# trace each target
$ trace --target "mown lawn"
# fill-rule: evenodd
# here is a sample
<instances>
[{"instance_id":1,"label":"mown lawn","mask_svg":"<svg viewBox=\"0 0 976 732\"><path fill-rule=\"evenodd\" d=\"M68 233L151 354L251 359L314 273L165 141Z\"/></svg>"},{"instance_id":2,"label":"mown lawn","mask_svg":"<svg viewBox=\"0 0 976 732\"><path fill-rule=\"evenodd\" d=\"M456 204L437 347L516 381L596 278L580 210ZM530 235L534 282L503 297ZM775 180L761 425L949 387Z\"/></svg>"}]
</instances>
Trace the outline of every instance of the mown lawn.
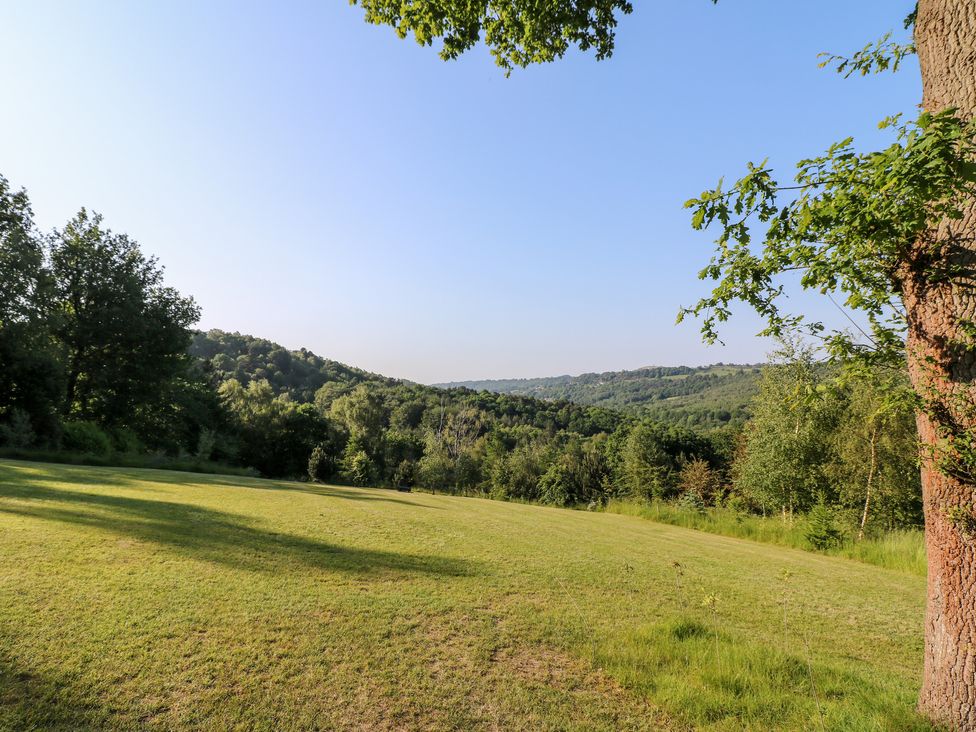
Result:
<instances>
[{"instance_id":1,"label":"mown lawn","mask_svg":"<svg viewBox=\"0 0 976 732\"><path fill-rule=\"evenodd\" d=\"M928 729L913 713L921 666L924 579L852 561L704 533L636 518L471 499L154 471L0 462L0 729L275 729L744 729L883 730Z\"/></svg>"},{"instance_id":2,"label":"mown lawn","mask_svg":"<svg viewBox=\"0 0 976 732\"><path fill-rule=\"evenodd\" d=\"M608 512L631 516L637 516L654 521L733 537L744 538L782 546L817 551L806 537L808 523L805 518L798 518L790 524L785 523L778 517L765 518L741 513L728 508L710 507L702 511L689 510L669 501L639 502L631 500L614 500L605 508ZM856 540L856 524L844 527L840 516L834 528L845 529L840 544L821 550L826 554L854 559L885 568L926 576L927 564L924 532L920 530L887 531L879 536L866 536L861 541Z\"/></svg>"}]
</instances>

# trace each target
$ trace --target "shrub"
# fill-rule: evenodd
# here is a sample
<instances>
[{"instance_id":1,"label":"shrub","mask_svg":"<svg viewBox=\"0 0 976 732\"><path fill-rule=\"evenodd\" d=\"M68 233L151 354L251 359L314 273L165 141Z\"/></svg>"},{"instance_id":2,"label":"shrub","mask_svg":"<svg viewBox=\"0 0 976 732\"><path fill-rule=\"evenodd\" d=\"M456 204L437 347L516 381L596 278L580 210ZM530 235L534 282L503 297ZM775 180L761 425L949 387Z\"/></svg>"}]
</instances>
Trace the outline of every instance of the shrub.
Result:
<instances>
[{"instance_id":1,"label":"shrub","mask_svg":"<svg viewBox=\"0 0 976 732\"><path fill-rule=\"evenodd\" d=\"M396 487L403 486L413 486L415 482L417 463L413 461L404 459L400 462L394 472L393 479L393 483Z\"/></svg>"},{"instance_id":2,"label":"shrub","mask_svg":"<svg viewBox=\"0 0 976 732\"><path fill-rule=\"evenodd\" d=\"M539 481L540 501L547 504L562 506L570 505L573 501L573 476L564 464L555 461L542 476Z\"/></svg>"},{"instance_id":3,"label":"shrub","mask_svg":"<svg viewBox=\"0 0 976 732\"><path fill-rule=\"evenodd\" d=\"M327 445L323 444L319 444L313 449L308 461L308 475L310 480L320 482L326 481L333 477L336 469L335 458L329 450Z\"/></svg>"},{"instance_id":4,"label":"shrub","mask_svg":"<svg viewBox=\"0 0 976 732\"><path fill-rule=\"evenodd\" d=\"M453 462L443 450L432 450L425 454L418 463L416 474L417 482L424 487L434 491L439 490L447 490L453 483Z\"/></svg>"},{"instance_id":5,"label":"shrub","mask_svg":"<svg viewBox=\"0 0 976 732\"><path fill-rule=\"evenodd\" d=\"M372 480L374 471L373 464L366 452L361 450L345 455L343 459L342 472L344 478L354 485L359 486L366 486L370 484Z\"/></svg>"},{"instance_id":6,"label":"shrub","mask_svg":"<svg viewBox=\"0 0 976 732\"><path fill-rule=\"evenodd\" d=\"M195 456L202 460L210 460L215 450L217 436L215 430L204 427L200 429Z\"/></svg>"},{"instance_id":7,"label":"shrub","mask_svg":"<svg viewBox=\"0 0 976 732\"><path fill-rule=\"evenodd\" d=\"M35 434L28 414L20 409L12 409L5 424L0 424L0 445L12 448L25 448L33 444L35 440Z\"/></svg>"},{"instance_id":8,"label":"shrub","mask_svg":"<svg viewBox=\"0 0 976 732\"><path fill-rule=\"evenodd\" d=\"M726 495L721 505L734 513L741 514L749 514L755 512L755 508L749 498L740 492L732 491Z\"/></svg>"},{"instance_id":9,"label":"shrub","mask_svg":"<svg viewBox=\"0 0 976 732\"><path fill-rule=\"evenodd\" d=\"M111 440L105 432L94 423L85 421L64 422L62 436L62 448L68 451L93 454L94 455L105 455L111 452L112 448Z\"/></svg>"},{"instance_id":10,"label":"shrub","mask_svg":"<svg viewBox=\"0 0 976 732\"><path fill-rule=\"evenodd\" d=\"M109 434L113 448L118 452L129 454L139 454L145 452L145 447L137 435L130 429L121 427L110 430Z\"/></svg>"},{"instance_id":11,"label":"shrub","mask_svg":"<svg viewBox=\"0 0 976 732\"><path fill-rule=\"evenodd\" d=\"M807 518L807 527L805 533L805 537L812 547L818 550L825 550L838 546L842 538L841 532L836 527L832 510L821 498L811 509Z\"/></svg>"},{"instance_id":12,"label":"shrub","mask_svg":"<svg viewBox=\"0 0 976 732\"><path fill-rule=\"evenodd\" d=\"M681 510L704 514L706 506L703 500L699 494L693 491L685 491L675 503Z\"/></svg>"},{"instance_id":13,"label":"shrub","mask_svg":"<svg viewBox=\"0 0 976 732\"><path fill-rule=\"evenodd\" d=\"M679 476L679 488L686 495L692 493L699 497L703 503L710 503L714 501L720 490L721 483L717 472L711 468L707 461L695 458L686 463L681 469Z\"/></svg>"}]
</instances>

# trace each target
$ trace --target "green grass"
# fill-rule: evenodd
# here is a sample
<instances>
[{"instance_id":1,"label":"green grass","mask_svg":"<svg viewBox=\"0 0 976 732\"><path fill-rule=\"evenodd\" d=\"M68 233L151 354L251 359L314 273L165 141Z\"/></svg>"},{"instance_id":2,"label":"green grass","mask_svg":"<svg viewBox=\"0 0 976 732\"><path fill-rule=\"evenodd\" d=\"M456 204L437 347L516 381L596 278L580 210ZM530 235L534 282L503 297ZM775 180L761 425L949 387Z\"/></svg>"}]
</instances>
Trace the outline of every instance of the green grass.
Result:
<instances>
[{"instance_id":1,"label":"green grass","mask_svg":"<svg viewBox=\"0 0 976 732\"><path fill-rule=\"evenodd\" d=\"M59 450L43 450L32 448L16 448L2 447L0 451L0 459L35 461L51 463L104 467L143 468L226 475L236 475L256 477L259 473L252 468L232 466L222 463L191 457L175 457L163 455L114 452L105 455Z\"/></svg>"},{"instance_id":2,"label":"green grass","mask_svg":"<svg viewBox=\"0 0 976 732\"><path fill-rule=\"evenodd\" d=\"M490 729L925 730L913 710L921 673L924 582L920 577L843 559L698 532L632 517L472 499L144 470L78 467L0 462L0 729L306 730L311 729Z\"/></svg>"},{"instance_id":3,"label":"green grass","mask_svg":"<svg viewBox=\"0 0 976 732\"><path fill-rule=\"evenodd\" d=\"M611 513L638 517L672 525L797 549L814 550L805 536L806 522L801 516L792 523L786 523L779 516L766 518L744 514L733 510L715 507L699 512L661 501L643 503L632 501L611 501L606 510ZM926 553L923 531L890 531L879 537L867 537L857 542L850 536L845 537L841 545L822 551L828 555L841 556L885 568L906 572L925 578L927 571Z\"/></svg>"}]
</instances>

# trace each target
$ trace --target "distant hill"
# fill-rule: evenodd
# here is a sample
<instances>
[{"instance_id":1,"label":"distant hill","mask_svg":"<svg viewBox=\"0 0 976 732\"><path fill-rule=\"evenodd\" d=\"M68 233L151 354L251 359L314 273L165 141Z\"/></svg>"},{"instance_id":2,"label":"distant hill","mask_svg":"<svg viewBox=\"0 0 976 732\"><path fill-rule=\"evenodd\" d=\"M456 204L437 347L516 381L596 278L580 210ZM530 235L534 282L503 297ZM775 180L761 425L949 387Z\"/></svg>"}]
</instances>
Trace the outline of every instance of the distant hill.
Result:
<instances>
[{"instance_id":1,"label":"distant hill","mask_svg":"<svg viewBox=\"0 0 976 732\"><path fill-rule=\"evenodd\" d=\"M552 400L567 400L582 405L599 406L689 426L712 427L745 421L749 415L749 402L757 390L760 365L720 364L702 367L648 367L635 370L537 378L468 381L437 384L441 388L461 387Z\"/></svg>"},{"instance_id":2,"label":"distant hill","mask_svg":"<svg viewBox=\"0 0 976 732\"><path fill-rule=\"evenodd\" d=\"M321 388L327 387L326 402L351 391L360 384L366 384L386 401L390 408L408 403L434 405L446 403L476 408L509 425L525 424L548 430L569 430L584 435L613 431L627 417L616 410L600 406L577 404L567 399L551 398L542 399L525 395L460 387L442 388L379 375L319 356L307 349L289 350L274 342L249 335L213 329L206 332L196 331L188 352L218 385L234 378L245 386L253 380L266 380L276 395L288 395L294 402L307 403L322 399Z\"/></svg>"},{"instance_id":3,"label":"distant hill","mask_svg":"<svg viewBox=\"0 0 976 732\"><path fill-rule=\"evenodd\" d=\"M339 395L364 382L384 391L411 392L414 398L439 399L443 389L453 390L452 397L495 413L532 413L534 423L545 413L557 424L563 424L572 410L556 416L566 406L599 408L605 413L592 416L601 429L616 422L608 411L648 417L667 423L702 428L741 424L749 416L748 405L757 388L759 366L722 364L704 367L652 367L635 370L543 378L470 381L425 386L368 372L317 355L305 349L291 351L271 341L242 334L213 330L195 333L189 354L200 360L221 382L233 378L245 384L254 379L266 379L277 394L288 393L296 402L313 402L316 392L328 382ZM507 396L503 403L489 394ZM589 432L598 427L590 425L582 432Z\"/></svg>"},{"instance_id":4,"label":"distant hill","mask_svg":"<svg viewBox=\"0 0 976 732\"><path fill-rule=\"evenodd\" d=\"M327 383L333 383L350 389L361 383L368 382L390 386L406 382L378 375L329 359L321 357L306 349L291 351L274 342L249 335L213 329L207 332L195 332L189 349L190 355L206 364L221 382L233 378L244 384L256 379L268 380L276 394L288 393L296 402L312 402L317 390Z\"/></svg>"}]
</instances>

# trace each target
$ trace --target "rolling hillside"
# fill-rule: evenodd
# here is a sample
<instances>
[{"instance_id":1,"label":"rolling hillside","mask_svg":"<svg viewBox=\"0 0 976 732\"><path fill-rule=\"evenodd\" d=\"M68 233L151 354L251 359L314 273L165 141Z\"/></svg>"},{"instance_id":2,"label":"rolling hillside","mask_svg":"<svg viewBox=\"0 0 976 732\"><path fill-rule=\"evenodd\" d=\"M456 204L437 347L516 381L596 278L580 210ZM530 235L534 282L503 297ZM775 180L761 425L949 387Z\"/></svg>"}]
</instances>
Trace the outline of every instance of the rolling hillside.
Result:
<instances>
[{"instance_id":1,"label":"rolling hillside","mask_svg":"<svg viewBox=\"0 0 976 732\"><path fill-rule=\"evenodd\" d=\"M749 401L756 392L760 365L717 364L704 367L651 367L634 370L526 379L510 379L455 382L436 385L442 387L460 387L548 399L567 400L583 405L590 405L616 409L669 422L695 426L716 426L744 421L748 416Z\"/></svg>"},{"instance_id":2,"label":"rolling hillside","mask_svg":"<svg viewBox=\"0 0 976 732\"><path fill-rule=\"evenodd\" d=\"M715 427L743 422L749 415L749 401L756 392L760 366L721 364L705 367L651 367L637 370L529 379L512 379L452 382L426 386L375 374L322 357L306 349L290 351L271 341L237 333L212 330L195 333L189 353L221 380L235 378L245 384L254 379L267 379L277 393L287 393L297 402L309 402L324 384L332 384L339 391L364 383L387 388L404 386L427 396L438 397L443 389L453 390L457 396L464 392L489 392L520 398L597 407L691 427Z\"/></svg>"},{"instance_id":3,"label":"rolling hillside","mask_svg":"<svg viewBox=\"0 0 976 732\"><path fill-rule=\"evenodd\" d=\"M854 562L701 533L630 517L483 500L217 476L0 462L0 729L220 730L740 729L929 730L913 711L921 672L924 578Z\"/></svg>"}]
</instances>

